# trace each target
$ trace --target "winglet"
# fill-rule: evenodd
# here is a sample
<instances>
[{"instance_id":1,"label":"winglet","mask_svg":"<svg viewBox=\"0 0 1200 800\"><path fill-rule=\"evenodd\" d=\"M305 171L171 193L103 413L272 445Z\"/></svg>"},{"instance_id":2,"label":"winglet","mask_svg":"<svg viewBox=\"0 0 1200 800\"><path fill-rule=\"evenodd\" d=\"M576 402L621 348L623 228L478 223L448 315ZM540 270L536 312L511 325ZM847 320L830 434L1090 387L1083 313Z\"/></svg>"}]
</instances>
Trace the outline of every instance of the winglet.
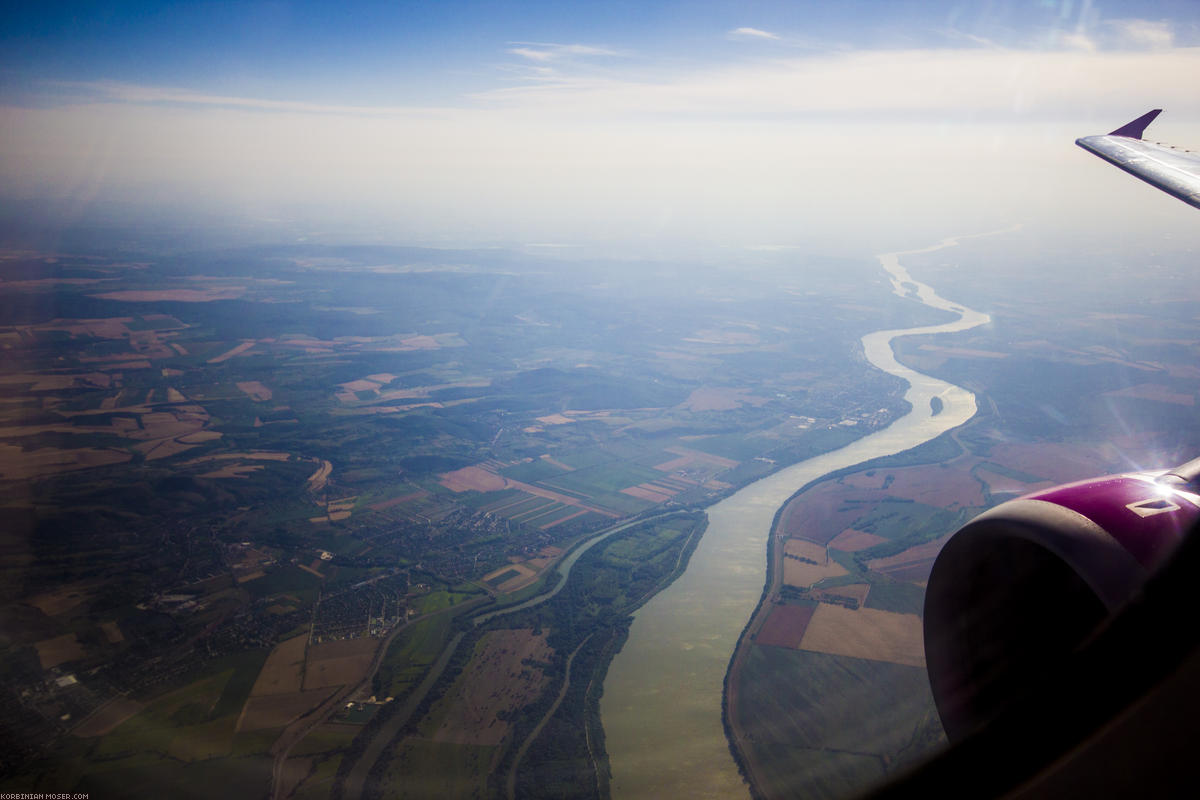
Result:
<instances>
[{"instance_id":1,"label":"winglet","mask_svg":"<svg viewBox=\"0 0 1200 800\"><path fill-rule=\"evenodd\" d=\"M1147 113L1111 132L1109 136L1121 136L1136 139L1141 139L1144 131L1153 120L1162 112L1162 109L1156 109Z\"/></svg>"}]
</instances>

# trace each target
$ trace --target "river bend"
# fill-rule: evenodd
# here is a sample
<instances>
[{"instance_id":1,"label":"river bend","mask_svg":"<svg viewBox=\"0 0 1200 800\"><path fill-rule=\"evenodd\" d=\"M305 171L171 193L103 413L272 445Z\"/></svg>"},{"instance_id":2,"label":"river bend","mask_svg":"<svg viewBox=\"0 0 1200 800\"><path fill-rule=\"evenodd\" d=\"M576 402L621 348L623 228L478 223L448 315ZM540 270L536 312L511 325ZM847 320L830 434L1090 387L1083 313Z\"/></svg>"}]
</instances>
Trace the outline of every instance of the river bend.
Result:
<instances>
[{"instance_id":1,"label":"river bend","mask_svg":"<svg viewBox=\"0 0 1200 800\"><path fill-rule=\"evenodd\" d=\"M896 294L960 316L945 324L873 332L862 337L863 352L871 364L910 383L905 395L913 410L886 427L837 450L800 462L759 480L707 509L709 524L683 575L636 612L627 642L609 667L600 708L612 773L613 798L730 798L750 796L730 753L721 719L723 679L738 637L756 607L763 588L769 530L776 511L800 487L832 471L915 447L968 421L977 411L972 392L910 369L897 361L890 343L900 336L961 332L989 322L990 316L941 298L932 287L913 279L899 261L902 256L954 246L955 238L924 249L878 255ZM942 398L942 412L932 414L931 398Z\"/></svg>"}]
</instances>

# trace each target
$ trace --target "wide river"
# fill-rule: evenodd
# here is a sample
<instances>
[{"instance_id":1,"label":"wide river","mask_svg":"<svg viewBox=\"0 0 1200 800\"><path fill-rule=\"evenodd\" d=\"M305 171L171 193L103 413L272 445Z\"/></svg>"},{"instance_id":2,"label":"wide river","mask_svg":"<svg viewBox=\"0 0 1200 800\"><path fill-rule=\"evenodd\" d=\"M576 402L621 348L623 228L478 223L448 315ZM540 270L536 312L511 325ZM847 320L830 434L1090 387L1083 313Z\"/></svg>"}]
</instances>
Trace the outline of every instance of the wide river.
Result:
<instances>
[{"instance_id":1,"label":"wide river","mask_svg":"<svg viewBox=\"0 0 1200 800\"><path fill-rule=\"evenodd\" d=\"M913 410L886 427L847 446L791 466L758 481L707 509L709 524L683 575L637 611L627 642L609 667L600 708L612 773L613 798L733 798L750 796L728 749L721 718L723 679L737 640L760 598L766 573L767 538L775 512L801 486L832 471L914 447L968 421L977 412L973 393L898 364L890 343L899 336L959 332L990 322L989 316L943 299L930 287L912 279L899 260L901 256L953 246L958 240L949 239L926 249L878 255L898 295L917 298L928 306L954 313L961 318L947 324L873 332L861 338L866 358L875 366L910 383L905 396ZM930 399L941 397L944 410L933 416Z\"/></svg>"}]
</instances>

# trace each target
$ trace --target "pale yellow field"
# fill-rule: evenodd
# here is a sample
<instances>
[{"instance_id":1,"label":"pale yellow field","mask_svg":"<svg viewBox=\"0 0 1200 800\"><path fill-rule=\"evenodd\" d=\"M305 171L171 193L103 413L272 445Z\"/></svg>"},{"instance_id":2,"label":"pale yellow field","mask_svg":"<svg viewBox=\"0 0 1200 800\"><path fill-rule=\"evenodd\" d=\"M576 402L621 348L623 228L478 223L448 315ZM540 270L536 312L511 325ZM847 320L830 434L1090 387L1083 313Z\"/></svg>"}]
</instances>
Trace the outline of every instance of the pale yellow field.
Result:
<instances>
[{"instance_id":1,"label":"pale yellow field","mask_svg":"<svg viewBox=\"0 0 1200 800\"><path fill-rule=\"evenodd\" d=\"M215 357L208 359L207 363L212 364L222 363L224 361L242 354L254 347L256 343L255 341L244 342L225 352Z\"/></svg>"},{"instance_id":2,"label":"pale yellow field","mask_svg":"<svg viewBox=\"0 0 1200 800\"><path fill-rule=\"evenodd\" d=\"M247 395L253 400L261 402L271 400L273 395L272 391L259 381L245 381L236 383L238 389Z\"/></svg>"},{"instance_id":3,"label":"pale yellow field","mask_svg":"<svg viewBox=\"0 0 1200 800\"><path fill-rule=\"evenodd\" d=\"M790 538L784 543L784 550L786 554L809 559L822 564L829 562L825 546L804 539Z\"/></svg>"},{"instance_id":4,"label":"pale yellow field","mask_svg":"<svg viewBox=\"0 0 1200 800\"><path fill-rule=\"evenodd\" d=\"M143 710L145 706L141 703L125 697L118 697L101 706L82 720L72 732L74 736L86 738L105 735L127 720Z\"/></svg>"},{"instance_id":5,"label":"pale yellow field","mask_svg":"<svg viewBox=\"0 0 1200 800\"><path fill-rule=\"evenodd\" d=\"M835 562L815 565L799 561L795 559L784 558L784 583L796 587L809 587L824 578L844 575L848 572L840 565Z\"/></svg>"},{"instance_id":6,"label":"pale yellow field","mask_svg":"<svg viewBox=\"0 0 1200 800\"><path fill-rule=\"evenodd\" d=\"M515 569L522 574L513 577L507 580L498 587L498 591L502 593L508 593L516 591L532 583L536 580L537 573L524 564L516 564L505 569Z\"/></svg>"},{"instance_id":7,"label":"pale yellow field","mask_svg":"<svg viewBox=\"0 0 1200 800\"><path fill-rule=\"evenodd\" d=\"M251 696L256 696L291 693L300 691L303 680L307 640L307 634L303 634L281 642L272 650L263 666L251 691Z\"/></svg>"},{"instance_id":8,"label":"pale yellow field","mask_svg":"<svg viewBox=\"0 0 1200 800\"><path fill-rule=\"evenodd\" d=\"M304 679L304 687L306 691L310 689L343 685L350 685L362 680L370 666L380 642L376 639L366 638L356 638L314 645L309 648Z\"/></svg>"},{"instance_id":9,"label":"pale yellow field","mask_svg":"<svg viewBox=\"0 0 1200 800\"><path fill-rule=\"evenodd\" d=\"M307 480L307 485L309 490L314 492L319 491L325 487L332 471L332 466L330 462L326 460L321 460L321 466Z\"/></svg>"},{"instance_id":10,"label":"pale yellow field","mask_svg":"<svg viewBox=\"0 0 1200 800\"><path fill-rule=\"evenodd\" d=\"M124 640L124 636L118 625L114 620L109 622L101 623L100 627L104 633L107 640L111 643L118 643Z\"/></svg>"},{"instance_id":11,"label":"pale yellow field","mask_svg":"<svg viewBox=\"0 0 1200 800\"><path fill-rule=\"evenodd\" d=\"M77 639L75 634L71 633L37 642L35 646L43 669L47 669L69 661L84 657L85 651Z\"/></svg>"},{"instance_id":12,"label":"pale yellow field","mask_svg":"<svg viewBox=\"0 0 1200 800\"><path fill-rule=\"evenodd\" d=\"M91 596L91 590L94 584L80 582L62 586L53 591L44 593L34 596L26 601L30 605L36 607L48 616L55 616L66 612L77 606Z\"/></svg>"},{"instance_id":13,"label":"pale yellow field","mask_svg":"<svg viewBox=\"0 0 1200 800\"><path fill-rule=\"evenodd\" d=\"M866 608L851 610L838 605L820 604L810 622L800 645L800 649L921 667L925 667L921 618L914 614L903 614Z\"/></svg>"}]
</instances>

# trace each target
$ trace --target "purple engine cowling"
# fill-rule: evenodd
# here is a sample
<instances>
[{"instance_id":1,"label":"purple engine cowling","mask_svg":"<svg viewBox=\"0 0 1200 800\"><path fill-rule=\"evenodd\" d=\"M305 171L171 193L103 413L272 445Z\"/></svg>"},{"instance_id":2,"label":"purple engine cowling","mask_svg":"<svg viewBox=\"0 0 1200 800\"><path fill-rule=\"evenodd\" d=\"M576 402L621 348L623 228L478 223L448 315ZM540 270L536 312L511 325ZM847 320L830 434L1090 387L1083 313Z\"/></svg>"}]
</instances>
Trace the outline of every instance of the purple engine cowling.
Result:
<instances>
[{"instance_id":1,"label":"purple engine cowling","mask_svg":"<svg viewBox=\"0 0 1200 800\"><path fill-rule=\"evenodd\" d=\"M1064 485L1008 501L976 517L949 540L934 563L925 597L924 638L930 683L946 733L957 740L995 715L1009 700L1034 685L1130 597L1200 518L1199 459L1167 472L1121 474Z\"/></svg>"}]
</instances>

